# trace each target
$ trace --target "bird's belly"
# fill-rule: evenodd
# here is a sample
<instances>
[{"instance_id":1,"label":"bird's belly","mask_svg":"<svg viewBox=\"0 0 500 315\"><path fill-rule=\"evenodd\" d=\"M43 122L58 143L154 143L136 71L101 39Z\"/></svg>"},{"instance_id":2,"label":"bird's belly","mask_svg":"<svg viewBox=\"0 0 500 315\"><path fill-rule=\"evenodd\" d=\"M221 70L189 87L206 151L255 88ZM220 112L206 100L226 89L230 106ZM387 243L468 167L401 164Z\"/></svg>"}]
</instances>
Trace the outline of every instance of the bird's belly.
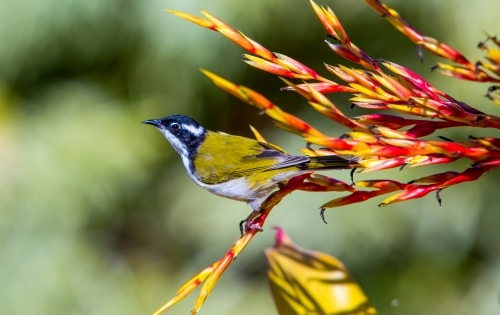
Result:
<instances>
[{"instance_id":1,"label":"bird's belly","mask_svg":"<svg viewBox=\"0 0 500 315\"><path fill-rule=\"evenodd\" d=\"M218 184L206 184L196 181L198 185L217 195L231 199L245 201L262 198L268 196L277 186L277 184L285 181L298 174L297 170L292 172L283 172L263 181L261 180L256 183L251 183L252 179L242 177Z\"/></svg>"},{"instance_id":2,"label":"bird's belly","mask_svg":"<svg viewBox=\"0 0 500 315\"><path fill-rule=\"evenodd\" d=\"M255 199L263 197L272 191L276 185L275 183L271 183L262 185L258 185L258 187L253 187L244 177L232 180L220 184L204 185L203 187L209 191L217 195L228 198L237 200L246 201L251 199Z\"/></svg>"}]
</instances>

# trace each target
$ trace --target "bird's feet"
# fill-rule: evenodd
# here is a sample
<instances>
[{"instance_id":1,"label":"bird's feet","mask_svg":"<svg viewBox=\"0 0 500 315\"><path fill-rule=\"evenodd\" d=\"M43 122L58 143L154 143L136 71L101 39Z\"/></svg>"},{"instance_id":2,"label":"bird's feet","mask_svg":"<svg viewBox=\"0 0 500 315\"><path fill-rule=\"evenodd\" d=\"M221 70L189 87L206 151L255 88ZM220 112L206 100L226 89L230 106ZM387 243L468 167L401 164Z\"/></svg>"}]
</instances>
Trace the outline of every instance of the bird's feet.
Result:
<instances>
[{"instance_id":1,"label":"bird's feet","mask_svg":"<svg viewBox=\"0 0 500 315\"><path fill-rule=\"evenodd\" d=\"M256 224L249 224L246 228L247 230L251 229L249 230L257 230L259 232L263 232L263 228L260 225Z\"/></svg>"},{"instance_id":2,"label":"bird's feet","mask_svg":"<svg viewBox=\"0 0 500 315\"><path fill-rule=\"evenodd\" d=\"M252 212L249 217L241 221L240 220L239 227L241 236L243 236L246 232L248 230L256 230L260 232L264 231L263 230L263 228L257 224L251 224L251 217L254 216L255 212Z\"/></svg>"},{"instance_id":3,"label":"bird's feet","mask_svg":"<svg viewBox=\"0 0 500 315\"><path fill-rule=\"evenodd\" d=\"M261 206L259 202L257 200L253 199L247 201L247 204L251 206L253 211L250 214L247 218L241 221L240 220L239 226L240 232L242 236L244 235L247 230L251 229L256 230L261 232L263 231L262 227L256 224L252 224L253 219L256 218Z\"/></svg>"}]
</instances>

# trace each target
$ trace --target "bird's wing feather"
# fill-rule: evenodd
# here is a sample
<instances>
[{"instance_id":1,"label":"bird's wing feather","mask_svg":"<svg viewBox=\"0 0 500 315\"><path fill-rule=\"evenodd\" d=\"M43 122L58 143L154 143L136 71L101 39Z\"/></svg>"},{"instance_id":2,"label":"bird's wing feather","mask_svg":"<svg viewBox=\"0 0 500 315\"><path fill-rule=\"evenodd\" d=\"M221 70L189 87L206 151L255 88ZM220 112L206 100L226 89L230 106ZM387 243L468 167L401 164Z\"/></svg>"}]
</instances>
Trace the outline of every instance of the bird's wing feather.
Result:
<instances>
[{"instance_id":1,"label":"bird's wing feather","mask_svg":"<svg viewBox=\"0 0 500 315\"><path fill-rule=\"evenodd\" d=\"M258 142L259 146L263 149L261 153L257 155L244 157L244 158L270 159L274 159L274 163L268 167L269 170L273 170L292 166L296 166L302 164L307 163L310 161L308 157L304 156L295 156L289 155L273 146L270 146L269 144Z\"/></svg>"},{"instance_id":2,"label":"bird's wing feather","mask_svg":"<svg viewBox=\"0 0 500 315\"><path fill-rule=\"evenodd\" d=\"M210 132L207 137L212 137L211 142L200 147L197 159L196 171L197 175L201 181L207 184L212 184L224 182L229 180L247 176L260 172L269 171L302 164L309 161L308 157L291 156L273 146L251 139L236 136ZM209 143L216 143L221 147L215 147Z\"/></svg>"},{"instance_id":3,"label":"bird's wing feather","mask_svg":"<svg viewBox=\"0 0 500 315\"><path fill-rule=\"evenodd\" d=\"M301 168L303 167L305 168L307 164L310 160L308 157L304 156L295 156L287 155L284 160L270 167L271 170L289 167L292 166L297 166Z\"/></svg>"}]
</instances>

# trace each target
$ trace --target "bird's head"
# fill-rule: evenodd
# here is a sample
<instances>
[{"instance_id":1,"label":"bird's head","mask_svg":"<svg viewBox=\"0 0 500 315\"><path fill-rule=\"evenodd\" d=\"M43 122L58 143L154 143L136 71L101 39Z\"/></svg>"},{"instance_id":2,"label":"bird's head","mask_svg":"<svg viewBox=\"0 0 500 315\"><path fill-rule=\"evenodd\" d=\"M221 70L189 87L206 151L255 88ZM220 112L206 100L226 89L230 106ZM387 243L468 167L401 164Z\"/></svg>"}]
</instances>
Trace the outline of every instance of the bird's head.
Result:
<instances>
[{"instance_id":1,"label":"bird's head","mask_svg":"<svg viewBox=\"0 0 500 315\"><path fill-rule=\"evenodd\" d=\"M179 154L184 158L192 158L196 152L196 151L205 138L207 131L194 120L189 117L181 115L173 115L162 118L146 120L141 123L155 126L165 137Z\"/></svg>"}]
</instances>

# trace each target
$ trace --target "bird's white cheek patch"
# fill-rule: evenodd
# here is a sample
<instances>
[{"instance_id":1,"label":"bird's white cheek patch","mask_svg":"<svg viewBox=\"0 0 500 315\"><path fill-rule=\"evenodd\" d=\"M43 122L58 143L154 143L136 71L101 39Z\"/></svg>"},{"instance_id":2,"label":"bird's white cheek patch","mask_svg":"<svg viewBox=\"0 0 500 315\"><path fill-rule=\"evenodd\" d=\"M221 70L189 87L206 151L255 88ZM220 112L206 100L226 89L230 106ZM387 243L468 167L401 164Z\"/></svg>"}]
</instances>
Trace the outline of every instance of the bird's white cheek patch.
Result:
<instances>
[{"instance_id":1,"label":"bird's white cheek patch","mask_svg":"<svg viewBox=\"0 0 500 315\"><path fill-rule=\"evenodd\" d=\"M166 130L161 130L165 137L170 143L175 150L177 151L180 156L185 167L190 177L194 180L196 180L196 178L194 174L192 174L191 169L191 162L188 157L188 154L187 149L184 144L183 144L174 136L168 131Z\"/></svg>"},{"instance_id":2,"label":"bird's white cheek patch","mask_svg":"<svg viewBox=\"0 0 500 315\"><path fill-rule=\"evenodd\" d=\"M201 136L204 132L204 131L203 127L200 126L196 127L192 125L188 125L182 124L182 128L189 131L190 132L194 135L197 136Z\"/></svg>"},{"instance_id":3,"label":"bird's white cheek patch","mask_svg":"<svg viewBox=\"0 0 500 315\"><path fill-rule=\"evenodd\" d=\"M167 130L161 130L161 131L165 137L179 154L182 156L180 157L187 157L188 155L187 149L185 145L176 137L173 135Z\"/></svg>"}]
</instances>

